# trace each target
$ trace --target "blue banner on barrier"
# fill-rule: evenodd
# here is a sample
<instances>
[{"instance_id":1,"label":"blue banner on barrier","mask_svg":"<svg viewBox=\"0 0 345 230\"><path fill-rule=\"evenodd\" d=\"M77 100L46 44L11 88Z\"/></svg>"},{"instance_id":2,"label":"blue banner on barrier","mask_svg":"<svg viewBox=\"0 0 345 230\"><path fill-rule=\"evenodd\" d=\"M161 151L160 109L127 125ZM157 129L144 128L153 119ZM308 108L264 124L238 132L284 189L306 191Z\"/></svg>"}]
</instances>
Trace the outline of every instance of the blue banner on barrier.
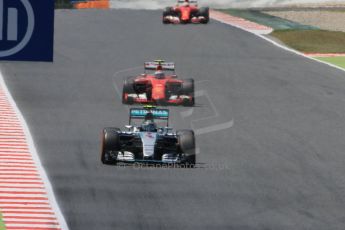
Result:
<instances>
[{"instance_id":1,"label":"blue banner on barrier","mask_svg":"<svg viewBox=\"0 0 345 230\"><path fill-rule=\"evenodd\" d=\"M53 59L54 13L54 0L0 0L0 60L36 61L52 61Z\"/></svg>"}]
</instances>

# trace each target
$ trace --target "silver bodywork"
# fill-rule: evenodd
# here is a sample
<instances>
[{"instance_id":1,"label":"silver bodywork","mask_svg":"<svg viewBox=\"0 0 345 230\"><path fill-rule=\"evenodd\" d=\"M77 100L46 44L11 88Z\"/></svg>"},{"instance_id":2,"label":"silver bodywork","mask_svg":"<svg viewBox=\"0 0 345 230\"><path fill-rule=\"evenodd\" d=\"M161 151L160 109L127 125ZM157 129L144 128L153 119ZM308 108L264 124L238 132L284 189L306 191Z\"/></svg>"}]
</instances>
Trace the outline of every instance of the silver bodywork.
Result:
<instances>
[{"instance_id":1,"label":"silver bodywork","mask_svg":"<svg viewBox=\"0 0 345 230\"><path fill-rule=\"evenodd\" d=\"M130 162L161 163L178 164L186 162L190 162L191 156L194 157L188 150L183 152L180 143L181 140L186 140L180 138L180 131L175 132L172 128L169 127L169 109L158 109L155 107L148 106L143 108L130 108L129 115L129 125L125 126L127 130L125 131L121 131L117 128L117 135L115 135L112 143L114 151L109 150L110 157L117 162L125 162L132 163ZM165 125L158 125L160 121ZM139 120L139 123L134 121Z\"/></svg>"},{"instance_id":2,"label":"silver bodywork","mask_svg":"<svg viewBox=\"0 0 345 230\"><path fill-rule=\"evenodd\" d=\"M139 135L143 144L143 153L144 159L153 157L154 153L154 150L157 137L157 133L151 132L140 132Z\"/></svg>"},{"instance_id":3,"label":"silver bodywork","mask_svg":"<svg viewBox=\"0 0 345 230\"><path fill-rule=\"evenodd\" d=\"M145 132L139 131L139 127L127 126L128 132L120 132L126 134L135 135L141 138L142 146L143 160L139 160L135 159L134 153L127 151L119 152L117 156L117 161L124 162L130 162L141 161L146 162L169 163L181 163L183 159L183 154L172 153L167 152L162 154L162 158L158 161L153 159L155 152L155 147L157 139L161 136L167 136L176 137L176 133L172 132L172 128L167 127L163 128L159 128L157 132Z\"/></svg>"}]
</instances>

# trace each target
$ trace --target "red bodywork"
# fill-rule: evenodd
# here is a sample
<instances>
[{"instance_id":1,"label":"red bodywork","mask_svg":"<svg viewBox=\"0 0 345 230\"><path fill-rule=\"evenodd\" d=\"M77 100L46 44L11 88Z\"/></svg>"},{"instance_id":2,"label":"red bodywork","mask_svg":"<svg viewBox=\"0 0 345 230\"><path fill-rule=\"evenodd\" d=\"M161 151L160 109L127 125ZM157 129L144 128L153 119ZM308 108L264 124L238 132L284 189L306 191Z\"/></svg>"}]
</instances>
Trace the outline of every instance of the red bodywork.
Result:
<instances>
[{"instance_id":1,"label":"red bodywork","mask_svg":"<svg viewBox=\"0 0 345 230\"><path fill-rule=\"evenodd\" d=\"M178 6L174 8L174 11L180 13L181 17L180 15L182 21L187 22L191 20L191 16L193 12L194 13L198 11L198 8L194 6Z\"/></svg>"},{"instance_id":2,"label":"red bodywork","mask_svg":"<svg viewBox=\"0 0 345 230\"><path fill-rule=\"evenodd\" d=\"M190 4L186 5L184 4L182 5L178 5L174 7L167 7L165 11L163 13L163 23L166 24L178 24L182 23L183 24L192 23L197 24L201 23L203 24L207 24L209 20L209 13L208 8L204 7L200 8L195 4Z\"/></svg>"},{"instance_id":3,"label":"red bodywork","mask_svg":"<svg viewBox=\"0 0 345 230\"><path fill-rule=\"evenodd\" d=\"M185 100L192 101L195 99L191 96L183 95L183 97L178 96L173 99L168 98L167 93L169 85L172 86L177 86L182 84L183 80L176 79L177 75L166 76L162 79L157 79L154 75L144 74L143 75L136 77L134 81L134 85L140 85L145 86L145 91L141 93L146 93L146 98L142 98L138 96L136 97L131 97L132 103L138 103L161 104L170 104L181 105L187 102ZM125 101L128 101L128 95L127 93L123 95Z\"/></svg>"}]
</instances>

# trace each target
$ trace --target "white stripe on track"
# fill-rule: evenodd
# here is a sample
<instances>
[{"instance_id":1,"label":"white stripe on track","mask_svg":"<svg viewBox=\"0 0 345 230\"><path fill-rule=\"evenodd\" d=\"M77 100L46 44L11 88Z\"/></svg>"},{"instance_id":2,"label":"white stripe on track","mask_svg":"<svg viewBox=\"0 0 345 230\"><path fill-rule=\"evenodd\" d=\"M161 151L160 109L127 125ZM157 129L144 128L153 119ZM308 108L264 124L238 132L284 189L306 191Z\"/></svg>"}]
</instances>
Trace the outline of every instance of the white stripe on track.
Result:
<instances>
[{"instance_id":1,"label":"white stripe on track","mask_svg":"<svg viewBox=\"0 0 345 230\"><path fill-rule=\"evenodd\" d=\"M39 182L41 184L43 184L43 181L40 179L32 180L34 179L21 180L23 179L17 179L11 178L13 179L1 179L1 182L4 183L6 182L7 184L10 183L21 183L25 184L30 183L30 182L34 184L34 183L38 183Z\"/></svg>"},{"instance_id":2,"label":"white stripe on track","mask_svg":"<svg viewBox=\"0 0 345 230\"><path fill-rule=\"evenodd\" d=\"M3 156L1 153L0 155L0 162L2 158L3 159L17 159L28 160L32 160L32 157L30 156L25 156L27 155L23 156Z\"/></svg>"},{"instance_id":3,"label":"white stripe on track","mask_svg":"<svg viewBox=\"0 0 345 230\"><path fill-rule=\"evenodd\" d=\"M3 218L5 222L6 226L7 224L6 225L7 220L9 222L16 222L33 223L39 223L54 224L58 225L57 221L55 220L48 220L44 219L42 220L38 219L34 219L18 218L14 218L8 217L10 218Z\"/></svg>"},{"instance_id":4,"label":"white stripe on track","mask_svg":"<svg viewBox=\"0 0 345 230\"><path fill-rule=\"evenodd\" d=\"M0 153L0 161L5 160L3 159L18 160L32 161L32 158L29 156L16 156L14 153L13 155L15 155L15 156L12 156L12 153L11 155L7 156L1 155Z\"/></svg>"},{"instance_id":5,"label":"white stripe on track","mask_svg":"<svg viewBox=\"0 0 345 230\"><path fill-rule=\"evenodd\" d=\"M25 140L25 137L21 135L11 135L5 134L7 135L2 135L0 131L0 138L3 139L13 139L14 138L18 140L21 139L21 140Z\"/></svg>"},{"instance_id":6,"label":"white stripe on track","mask_svg":"<svg viewBox=\"0 0 345 230\"><path fill-rule=\"evenodd\" d=\"M15 204L3 202L5 203L1 204L0 205L1 210L12 207L13 208L30 208L38 210L47 210L51 211L51 206L48 204L21 204L17 203Z\"/></svg>"},{"instance_id":7,"label":"white stripe on track","mask_svg":"<svg viewBox=\"0 0 345 230\"><path fill-rule=\"evenodd\" d=\"M12 229L14 227L16 227L16 230L22 230L31 229L35 229L40 230L37 228L48 229L53 229L55 228L60 229L60 226L58 225L51 225L29 224L23 224L15 223L17 224L9 223L11 224L6 224L6 226Z\"/></svg>"},{"instance_id":8,"label":"white stripe on track","mask_svg":"<svg viewBox=\"0 0 345 230\"><path fill-rule=\"evenodd\" d=\"M21 188L20 192L30 192L45 193L45 190L41 188L33 189L35 188ZM18 189L16 188L1 188L0 186L0 193L9 192L18 192Z\"/></svg>"},{"instance_id":9,"label":"white stripe on track","mask_svg":"<svg viewBox=\"0 0 345 230\"><path fill-rule=\"evenodd\" d=\"M4 144L4 143L9 145L13 145L22 146L26 145L26 144L24 140L10 139L0 139L0 144Z\"/></svg>"},{"instance_id":10,"label":"white stripe on track","mask_svg":"<svg viewBox=\"0 0 345 230\"><path fill-rule=\"evenodd\" d=\"M10 149L0 149L0 152L3 153L28 153L28 149L18 149L14 150Z\"/></svg>"},{"instance_id":11,"label":"white stripe on track","mask_svg":"<svg viewBox=\"0 0 345 230\"><path fill-rule=\"evenodd\" d=\"M26 198L30 199L33 198L37 199L46 200L47 198L48 197L44 194L28 194L16 193L4 192L0 191L0 197L1 199L20 198Z\"/></svg>"},{"instance_id":12,"label":"white stripe on track","mask_svg":"<svg viewBox=\"0 0 345 230\"><path fill-rule=\"evenodd\" d=\"M13 140L13 139L20 140L26 140L24 136L20 135L2 135L0 132L0 138L4 140L10 139Z\"/></svg>"},{"instance_id":13,"label":"white stripe on track","mask_svg":"<svg viewBox=\"0 0 345 230\"><path fill-rule=\"evenodd\" d=\"M2 156L7 156L5 155L10 156L28 156L33 157L28 153L30 152L15 152L1 151L0 154Z\"/></svg>"},{"instance_id":14,"label":"white stripe on track","mask_svg":"<svg viewBox=\"0 0 345 230\"><path fill-rule=\"evenodd\" d=\"M29 157L30 157L32 156L27 153L11 153L10 156L7 157L14 158ZM0 157L2 157L6 155L5 153L0 153Z\"/></svg>"},{"instance_id":15,"label":"white stripe on track","mask_svg":"<svg viewBox=\"0 0 345 230\"><path fill-rule=\"evenodd\" d=\"M16 148L28 150L28 146L24 144L10 143L0 143L0 149L5 149L3 150L10 149L18 149Z\"/></svg>"},{"instance_id":16,"label":"white stripe on track","mask_svg":"<svg viewBox=\"0 0 345 230\"><path fill-rule=\"evenodd\" d=\"M24 213L17 213L19 214L12 213L8 213L4 212L2 215L4 219L8 218L12 218L29 217L38 217L43 219L48 217L49 218L54 218L56 220L55 214L31 214L30 212Z\"/></svg>"},{"instance_id":17,"label":"white stripe on track","mask_svg":"<svg viewBox=\"0 0 345 230\"><path fill-rule=\"evenodd\" d=\"M17 162L19 163L13 162L0 162L0 166L17 166L22 167L20 166L27 167L33 167L36 166L32 163L28 164L30 163L21 163Z\"/></svg>"},{"instance_id":18,"label":"white stripe on track","mask_svg":"<svg viewBox=\"0 0 345 230\"><path fill-rule=\"evenodd\" d=\"M39 190L41 189L45 191L43 186L39 186L32 184L27 184L29 185L23 184L15 184L11 183L13 184L0 185L0 190L3 191L7 191L4 189L14 189L18 190L25 191L29 189L36 190L36 189Z\"/></svg>"},{"instance_id":19,"label":"white stripe on track","mask_svg":"<svg viewBox=\"0 0 345 230\"><path fill-rule=\"evenodd\" d=\"M25 175L21 176L17 175L11 176L6 176L0 175L0 179L1 181L4 180L22 180L22 182L26 182L30 180L34 181L38 182L36 181L41 181L41 178L38 176L33 176L29 175L27 176Z\"/></svg>"},{"instance_id":20,"label":"white stripe on track","mask_svg":"<svg viewBox=\"0 0 345 230\"><path fill-rule=\"evenodd\" d=\"M34 164L33 160L29 159L31 160L26 160L10 159L2 159L1 162L4 163L8 162L13 163L17 163L30 164Z\"/></svg>"},{"instance_id":21,"label":"white stripe on track","mask_svg":"<svg viewBox=\"0 0 345 230\"><path fill-rule=\"evenodd\" d=\"M27 219L9 218L4 218L5 225L9 227L12 225L10 224L19 224L32 225L36 225L38 224L47 226L49 225L53 225L58 226L58 224L56 220L47 220L31 219ZM11 223L6 223L6 222L10 222Z\"/></svg>"},{"instance_id":22,"label":"white stripe on track","mask_svg":"<svg viewBox=\"0 0 345 230\"><path fill-rule=\"evenodd\" d=\"M10 160L1 160L1 162L3 164L0 166L4 166L5 164L12 165L10 164L15 164L17 166L27 167L34 166L34 163L30 162L18 162L18 160L8 161ZM6 161L4 162L2 162L2 161Z\"/></svg>"},{"instance_id":23,"label":"white stripe on track","mask_svg":"<svg viewBox=\"0 0 345 230\"><path fill-rule=\"evenodd\" d=\"M6 127L10 126L17 129L21 129L20 124L18 120L13 119L11 120L12 117L8 117L7 116L1 120L0 121L0 127ZM0 111L1 114L2 112L2 117L4 117L3 114L5 113L2 111ZM4 122L5 119L8 122ZM13 117L14 119L14 115Z\"/></svg>"},{"instance_id":24,"label":"white stripe on track","mask_svg":"<svg viewBox=\"0 0 345 230\"><path fill-rule=\"evenodd\" d=\"M15 172L34 172L38 173L37 172L34 168L27 168L11 167L7 167L1 166L0 169L0 171L5 172L10 172L8 173ZM1 184L1 180L0 182Z\"/></svg>"},{"instance_id":25,"label":"white stripe on track","mask_svg":"<svg viewBox=\"0 0 345 230\"><path fill-rule=\"evenodd\" d=\"M32 204L39 204L43 205L41 204L49 205L49 201L47 200L43 200L27 199L4 199L0 197L0 202L4 204L8 203L25 204L27 203Z\"/></svg>"},{"instance_id":26,"label":"white stripe on track","mask_svg":"<svg viewBox=\"0 0 345 230\"><path fill-rule=\"evenodd\" d=\"M36 208L11 208L8 207L0 209L4 212L13 213L39 213L50 214L54 214L54 212L53 211L41 208L42 209Z\"/></svg>"},{"instance_id":27,"label":"white stripe on track","mask_svg":"<svg viewBox=\"0 0 345 230\"><path fill-rule=\"evenodd\" d=\"M26 166L22 167L6 165L1 165L0 168L1 171L2 169L2 172L32 172L37 173L37 169L36 171L35 168L31 166ZM0 182L1 184L1 180Z\"/></svg>"},{"instance_id":28,"label":"white stripe on track","mask_svg":"<svg viewBox=\"0 0 345 230\"><path fill-rule=\"evenodd\" d=\"M9 142L10 140L9 140L10 138L4 139L1 137L0 138L4 141L0 143L0 148L4 150L9 149L7 148L13 149L13 147L16 148L21 148L27 150L28 150L28 146L24 143L22 142L24 141L20 142ZM12 140L15 140L15 138L11 137L11 139Z\"/></svg>"},{"instance_id":29,"label":"white stripe on track","mask_svg":"<svg viewBox=\"0 0 345 230\"><path fill-rule=\"evenodd\" d=\"M0 171L1 171L0 175L14 175L18 174L33 175L40 175L34 169L30 168L26 168L20 169L16 168L4 167L0 167ZM0 181L0 185L2 182L3 181Z\"/></svg>"}]
</instances>

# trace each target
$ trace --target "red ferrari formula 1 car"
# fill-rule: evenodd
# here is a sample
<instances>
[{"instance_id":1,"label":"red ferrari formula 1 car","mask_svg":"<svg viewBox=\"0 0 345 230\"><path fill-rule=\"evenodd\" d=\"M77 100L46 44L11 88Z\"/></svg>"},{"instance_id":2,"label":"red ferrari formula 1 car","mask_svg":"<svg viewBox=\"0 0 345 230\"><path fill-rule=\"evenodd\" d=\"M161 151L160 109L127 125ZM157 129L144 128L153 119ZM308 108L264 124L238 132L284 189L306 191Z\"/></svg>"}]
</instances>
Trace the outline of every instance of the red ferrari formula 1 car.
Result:
<instances>
[{"instance_id":1,"label":"red ferrari formula 1 car","mask_svg":"<svg viewBox=\"0 0 345 230\"><path fill-rule=\"evenodd\" d=\"M209 9L208 7L204 7L198 8L197 3L197 1L193 0L179 0L177 5L174 7L167 7L163 13L163 23L166 24L182 24L193 23L197 24L198 23L207 24L209 21Z\"/></svg>"},{"instance_id":2,"label":"red ferrari formula 1 car","mask_svg":"<svg viewBox=\"0 0 345 230\"><path fill-rule=\"evenodd\" d=\"M144 66L145 68L145 73L138 76L133 79L126 79L123 86L122 99L123 104L143 104L166 105L171 105L194 106L194 79L184 79L186 80L177 79L177 75L175 73L175 67L174 63L170 62L169 63L161 60L158 60L153 62L145 62Z\"/></svg>"}]
</instances>

